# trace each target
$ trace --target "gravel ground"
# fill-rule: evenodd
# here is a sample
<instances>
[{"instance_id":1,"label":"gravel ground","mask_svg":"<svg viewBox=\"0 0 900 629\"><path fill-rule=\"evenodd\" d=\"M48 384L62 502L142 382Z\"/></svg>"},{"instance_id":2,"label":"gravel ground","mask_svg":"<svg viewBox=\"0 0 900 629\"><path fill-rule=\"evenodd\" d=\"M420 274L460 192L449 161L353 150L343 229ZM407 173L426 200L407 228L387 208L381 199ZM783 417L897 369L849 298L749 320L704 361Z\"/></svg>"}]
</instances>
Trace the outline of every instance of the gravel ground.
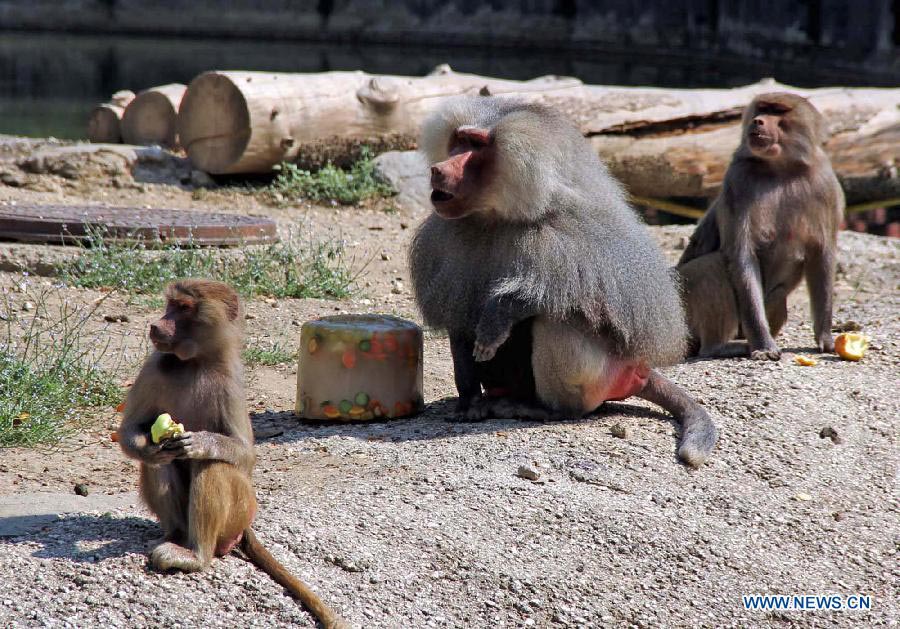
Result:
<instances>
[{"instance_id":1,"label":"gravel ground","mask_svg":"<svg viewBox=\"0 0 900 629\"><path fill-rule=\"evenodd\" d=\"M251 369L247 397L260 438L255 479L260 505L256 528L270 550L356 627L845 626L895 626L900 619L899 520L897 475L900 248L898 241L843 233L835 321L858 321L876 346L860 364L823 356L815 367L796 366L792 353L810 351L812 336L805 293L797 291L781 344L789 352L776 364L745 360L693 361L665 371L696 394L714 414L723 436L709 466L694 472L676 462L674 424L664 415L644 402L610 403L596 417L548 424L500 420L471 423L450 422L454 391L447 339L430 333L425 348L426 413L413 419L354 425L304 424L291 415L296 370L290 365ZM147 511L136 503L110 512L68 513L33 533L0 540L0 626L207 627L315 626L312 617L267 576L235 555L218 560L206 574L159 574L145 567L145 552L161 531ZM283 230L301 226L342 237L367 265L358 296L346 301L279 300L275 309L260 298L247 305L255 318L251 338L296 343L297 322L334 311L383 311L416 317L408 291L392 292L398 280L409 286L402 254L420 212L385 213L379 209L265 208L250 195L211 192L199 200L173 185L132 188L102 188L102 201L252 211L276 216ZM74 482L89 482L92 492L115 494L134 490L137 469L107 440L116 413L98 411L95 430L87 431L58 452L0 451L0 493L71 492ZM870 594L871 611L744 611L741 594ZM85 201L84 191L51 177L28 189L0 188L0 202ZM151 309L113 300L108 307L127 309L129 323L105 324L138 354ZM653 229L672 259L689 228ZM98 296L94 291L66 289L65 298L88 304ZM22 277L5 271L0 284L9 287ZM819 437L827 425L837 432L835 439Z\"/></svg>"}]
</instances>

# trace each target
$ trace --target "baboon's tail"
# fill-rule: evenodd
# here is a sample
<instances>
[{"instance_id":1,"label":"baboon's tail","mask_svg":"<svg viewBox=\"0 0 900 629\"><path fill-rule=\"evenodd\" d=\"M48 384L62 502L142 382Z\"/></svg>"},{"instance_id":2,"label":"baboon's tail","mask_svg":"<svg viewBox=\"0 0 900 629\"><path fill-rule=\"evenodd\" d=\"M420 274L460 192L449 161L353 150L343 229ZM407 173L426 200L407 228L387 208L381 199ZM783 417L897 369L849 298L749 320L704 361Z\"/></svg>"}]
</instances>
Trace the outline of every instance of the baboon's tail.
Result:
<instances>
[{"instance_id":1,"label":"baboon's tail","mask_svg":"<svg viewBox=\"0 0 900 629\"><path fill-rule=\"evenodd\" d=\"M677 452L680 459L689 466L697 468L707 461L716 443L718 432L706 410L683 389L657 372L651 371L647 384L638 396L659 405L674 416L680 425L681 433Z\"/></svg>"},{"instance_id":2,"label":"baboon's tail","mask_svg":"<svg viewBox=\"0 0 900 629\"><path fill-rule=\"evenodd\" d=\"M349 626L304 583L290 573L259 541L252 529L248 527L244 532L240 543L240 547L250 561L269 575L279 584L285 588L294 596L310 611L314 614L326 629L345 629Z\"/></svg>"}]
</instances>

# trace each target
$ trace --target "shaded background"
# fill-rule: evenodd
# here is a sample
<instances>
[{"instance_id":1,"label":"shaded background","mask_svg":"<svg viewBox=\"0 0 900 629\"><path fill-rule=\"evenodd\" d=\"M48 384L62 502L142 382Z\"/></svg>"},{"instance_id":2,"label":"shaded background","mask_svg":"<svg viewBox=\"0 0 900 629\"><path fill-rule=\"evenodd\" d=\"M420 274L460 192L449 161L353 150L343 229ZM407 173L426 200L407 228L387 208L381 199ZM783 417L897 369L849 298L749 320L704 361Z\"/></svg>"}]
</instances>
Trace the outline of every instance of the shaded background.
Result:
<instances>
[{"instance_id":1,"label":"shaded background","mask_svg":"<svg viewBox=\"0 0 900 629\"><path fill-rule=\"evenodd\" d=\"M449 63L455 70L511 79L527 79L546 74L570 75L592 84L676 87L728 87L751 83L767 77L795 86L900 86L900 0L649 0L392 0L0 0L0 133L73 139L85 137L89 109L119 89L139 90L176 81L185 83L209 69L305 72L361 69L371 73L424 75L440 63ZM897 208L856 215L853 228L881 232L898 214Z\"/></svg>"},{"instance_id":2,"label":"shaded background","mask_svg":"<svg viewBox=\"0 0 900 629\"><path fill-rule=\"evenodd\" d=\"M619 0L236 0L0 0L0 133L71 138L84 137L88 109L121 88L139 90L162 83L187 82L204 70L229 69L311 72L360 69L374 73L423 75L440 63L450 63L454 70L524 80L546 74L573 75L588 83L680 87L726 87L754 82L766 76L803 88L826 85L900 85L900 0L809 0L797 2L773 0L669 0L638 2Z\"/></svg>"}]
</instances>

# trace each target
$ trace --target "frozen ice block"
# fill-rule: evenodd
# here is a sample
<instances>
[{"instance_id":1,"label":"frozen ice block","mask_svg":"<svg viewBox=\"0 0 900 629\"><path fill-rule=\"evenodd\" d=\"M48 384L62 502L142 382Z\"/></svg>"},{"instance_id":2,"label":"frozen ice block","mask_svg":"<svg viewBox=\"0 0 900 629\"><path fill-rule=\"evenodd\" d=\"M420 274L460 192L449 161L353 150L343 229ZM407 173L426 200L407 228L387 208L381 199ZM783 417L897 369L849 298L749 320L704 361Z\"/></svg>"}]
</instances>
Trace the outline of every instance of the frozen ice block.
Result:
<instances>
[{"instance_id":1,"label":"frozen ice block","mask_svg":"<svg viewBox=\"0 0 900 629\"><path fill-rule=\"evenodd\" d=\"M423 338L421 328L413 322L387 315L338 315L305 322L301 329L296 409L298 415L311 419L327 419L337 421L359 421L407 416L423 410Z\"/></svg>"}]
</instances>

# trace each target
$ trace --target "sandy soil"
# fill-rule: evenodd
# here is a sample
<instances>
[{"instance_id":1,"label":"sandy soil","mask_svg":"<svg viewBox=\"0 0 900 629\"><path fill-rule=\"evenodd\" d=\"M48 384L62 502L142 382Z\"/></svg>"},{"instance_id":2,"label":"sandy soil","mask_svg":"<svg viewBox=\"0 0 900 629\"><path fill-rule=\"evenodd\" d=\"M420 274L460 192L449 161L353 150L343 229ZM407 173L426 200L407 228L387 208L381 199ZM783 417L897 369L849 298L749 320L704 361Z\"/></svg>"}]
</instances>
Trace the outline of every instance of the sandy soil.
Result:
<instances>
[{"instance_id":1,"label":"sandy soil","mask_svg":"<svg viewBox=\"0 0 900 629\"><path fill-rule=\"evenodd\" d=\"M781 345L789 349L780 362L693 361L665 370L713 411L723 436L710 464L694 472L676 462L674 424L663 414L643 401L610 404L592 418L544 424L502 420L452 423L452 366L446 338L429 332L425 346L425 413L413 419L353 425L300 423L293 415L296 366L256 367L248 372L248 400L259 439L255 480L260 500L258 531L275 555L358 627L467 626L893 626L900 620L897 475L900 247L897 241L843 233L835 322L857 321L874 340L874 348L860 364L823 356L815 367L798 367L792 355L811 352L812 336L805 291L795 293ZM221 560L205 575L162 575L146 569L144 554L160 530L144 508L136 504L106 513L66 514L36 533L0 540L0 624L7 626L314 626L312 618L265 575L233 555ZM250 342L273 341L293 348L303 320L337 312L388 312L418 320L409 289L404 249L423 210L384 211L388 203L367 208L267 207L253 194L230 190L196 193L176 186L72 180L42 174L16 187L0 185L0 205L60 202L195 208L264 214L276 218L283 233L294 230L343 239L360 272L357 295L345 301L252 299ZM136 468L108 439L118 420L114 409L97 410L90 429L58 451L0 450L0 495L72 491L75 483L87 483L93 493L119 494L135 488ZM870 594L871 611L744 611L741 594ZM119 339L133 365L145 351L144 332L155 311L113 295L98 314L96 326ZM673 261L689 228L651 228ZM31 282L11 299L20 300L47 279L2 271L0 288ZM101 295L94 290L61 289L66 299L86 305ZM29 248L0 243L0 254L27 257ZM102 313L127 312L128 323L104 323ZM516 475L523 464L540 475L534 483ZM629 427L626 439L611 436L614 423ZM840 439L820 438L825 426L833 426Z\"/></svg>"}]
</instances>

